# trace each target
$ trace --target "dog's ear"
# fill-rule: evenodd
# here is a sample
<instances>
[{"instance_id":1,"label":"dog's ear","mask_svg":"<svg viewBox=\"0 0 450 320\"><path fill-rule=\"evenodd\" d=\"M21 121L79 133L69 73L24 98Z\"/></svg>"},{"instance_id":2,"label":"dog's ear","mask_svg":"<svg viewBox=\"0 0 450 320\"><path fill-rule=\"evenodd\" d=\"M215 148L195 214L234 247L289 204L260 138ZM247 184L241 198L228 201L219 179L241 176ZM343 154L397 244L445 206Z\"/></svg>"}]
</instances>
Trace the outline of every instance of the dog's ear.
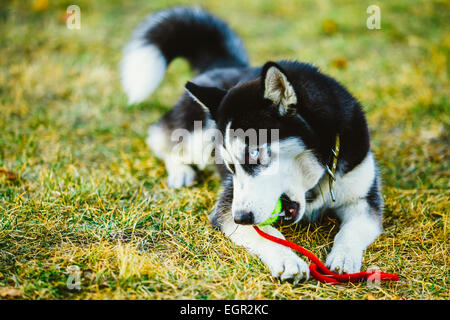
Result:
<instances>
[{"instance_id":1,"label":"dog's ear","mask_svg":"<svg viewBox=\"0 0 450 320\"><path fill-rule=\"evenodd\" d=\"M262 86L264 89L264 98L268 99L275 105L279 106L279 111L282 116L290 112L295 110L294 106L297 104L298 100L296 93L291 83L285 73L279 65L273 62L269 62L264 65L262 72Z\"/></svg>"},{"instance_id":2,"label":"dog's ear","mask_svg":"<svg viewBox=\"0 0 450 320\"><path fill-rule=\"evenodd\" d=\"M224 96L226 95L227 91L216 87L211 87L199 86L191 82L187 82L185 86L186 92L206 111L204 112L210 113L212 119L216 120L217 110Z\"/></svg>"}]
</instances>

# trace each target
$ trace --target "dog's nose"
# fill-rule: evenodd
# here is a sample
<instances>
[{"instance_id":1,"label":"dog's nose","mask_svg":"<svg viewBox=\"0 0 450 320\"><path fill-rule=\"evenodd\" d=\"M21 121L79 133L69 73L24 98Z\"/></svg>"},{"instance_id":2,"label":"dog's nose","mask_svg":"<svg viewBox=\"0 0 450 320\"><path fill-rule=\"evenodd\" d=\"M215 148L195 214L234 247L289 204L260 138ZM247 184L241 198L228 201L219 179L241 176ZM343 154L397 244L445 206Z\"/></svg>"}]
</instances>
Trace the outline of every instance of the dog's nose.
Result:
<instances>
[{"instance_id":1,"label":"dog's nose","mask_svg":"<svg viewBox=\"0 0 450 320\"><path fill-rule=\"evenodd\" d=\"M254 223L254 216L252 212L243 211L239 211L235 213L234 218L235 223L245 225L250 225Z\"/></svg>"}]
</instances>

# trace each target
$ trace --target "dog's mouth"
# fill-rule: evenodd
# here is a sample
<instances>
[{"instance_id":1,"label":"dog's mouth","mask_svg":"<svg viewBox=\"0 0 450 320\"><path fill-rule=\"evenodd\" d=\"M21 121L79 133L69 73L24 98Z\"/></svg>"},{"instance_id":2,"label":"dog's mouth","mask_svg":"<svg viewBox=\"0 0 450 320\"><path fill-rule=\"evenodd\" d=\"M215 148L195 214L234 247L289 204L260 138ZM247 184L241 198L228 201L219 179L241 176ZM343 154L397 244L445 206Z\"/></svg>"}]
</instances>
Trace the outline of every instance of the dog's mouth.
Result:
<instances>
[{"instance_id":1,"label":"dog's mouth","mask_svg":"<svg viewBox=\"0 0 450 320\"><path fill-rule=\"evenodd\" d=\"M280 218L282 218L277 221L279 221L284 225L289 225L297 221L297 220L299 213L300 205L297 201L292 201L287 195L283 194L280 198L282 205L282 210L280 214Z\"/></svg>"}]
</instances>

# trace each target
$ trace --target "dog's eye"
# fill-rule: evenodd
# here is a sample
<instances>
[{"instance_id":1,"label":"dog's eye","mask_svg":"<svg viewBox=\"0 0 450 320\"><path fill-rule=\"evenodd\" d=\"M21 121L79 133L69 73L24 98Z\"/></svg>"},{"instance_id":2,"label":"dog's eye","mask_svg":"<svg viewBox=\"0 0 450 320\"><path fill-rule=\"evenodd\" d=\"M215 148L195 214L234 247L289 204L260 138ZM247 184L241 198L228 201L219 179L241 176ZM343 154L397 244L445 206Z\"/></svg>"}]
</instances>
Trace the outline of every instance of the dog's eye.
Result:
<instances>
[{"instance_id":1,"label":"dog's eye","mask_svg":"<svg viewBox=\"0 0 450 320\"><path fill-rule=\"evenodd\" d=\"M252 150L251 151L250 149L249 154L252 159L256 159L259 155L259 150L254 149Z\"/></svg>"}]
</instances>

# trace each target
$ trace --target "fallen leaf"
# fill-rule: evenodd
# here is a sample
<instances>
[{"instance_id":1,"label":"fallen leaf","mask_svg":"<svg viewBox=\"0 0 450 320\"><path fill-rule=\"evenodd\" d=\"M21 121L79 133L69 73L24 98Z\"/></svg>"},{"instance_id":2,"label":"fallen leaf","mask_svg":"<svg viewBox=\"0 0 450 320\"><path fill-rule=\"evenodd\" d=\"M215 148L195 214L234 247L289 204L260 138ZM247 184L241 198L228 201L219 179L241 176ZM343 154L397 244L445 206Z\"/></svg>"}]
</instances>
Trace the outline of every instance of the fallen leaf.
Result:
<instances>
[{"instance_id":1,"label":"fallen leaf","mask_svg":"<svg viewBox=\"0 0 450 320\"><path fill-rule=\"evenodd\" d=\"M18 176L14 173L0 168L0 175L2 175L6 176L6 180L7 179L10 181L14 181L18 180Z\"/></svg>"},{"instance_id":2,"label":"fallen leaf","mask_svg":"<svg viewBox=\"0 0 450 320\"><path fill-rule=\"evenodd\" d=\"M32 4L32 7L34 11L43 11L47 9L49 4L48 0L34 0Z\"/></svg>"},{"instance_id":3,"label":"fallen leaf","mask_svg":"<svg viewBox=\"0 0 450 320\"><path fill-rule=\"evenodd\" d=\"M345 58L341 57L337 57L332 61L332 65L337 68L339 69L343 69L347 68L348 64L348 62Z\"/></svg>"},{"instance_id":4,"label":"fallen leaf","mask_svg":"<svg viewBox=\"0 0 450 320\"><path fill-rule=\"evenodd\" d=\"M59 16L59 21L62 23L66 24L68 19L71 15L65 11L62 11Z\"/></svg>"},{"instance_id":5,"label":"fallen leaf","mask_svg":"<svg viewBox=\"0 0 450 320\"><path fill-rule=\"evenodd\" d=\"M338 27L337 23L333 20L331 19L327 19L322 22L322 29L324 33L329 34L333 34L337 32L338 31Z\"/></svg>"}]
</instances>

